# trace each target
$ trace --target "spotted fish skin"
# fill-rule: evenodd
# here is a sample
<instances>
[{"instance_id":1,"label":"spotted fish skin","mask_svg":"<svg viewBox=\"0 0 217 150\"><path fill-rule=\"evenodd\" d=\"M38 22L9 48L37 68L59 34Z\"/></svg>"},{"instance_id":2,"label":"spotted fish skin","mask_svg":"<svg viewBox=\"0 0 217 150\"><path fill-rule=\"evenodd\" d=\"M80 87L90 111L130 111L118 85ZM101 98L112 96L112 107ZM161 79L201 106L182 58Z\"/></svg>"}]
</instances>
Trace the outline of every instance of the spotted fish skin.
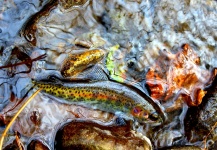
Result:
<instances>
[{"instance_id":1,"label":"spotted fish skin","mask_svg":"<svg viewBox=\"0 0 217 150\"><path fill-rule=\"evenodd\" d=\"M95 64L101 60L104 56L105 52L104 51L99 49L94 49L96 50L89 50L82 53L76 54L72 54L67 58L65 60L60 70L61 74L65 77L67 77L74 76L78 74L90 66Z\"/></svg>"},{"instance_id":2,"label":"spotted fish skin","mask_svg":"<svg viewBox=\"0 0 217 150\"><path fill-rule=\"evenodd\" d=\"M108 81L100 81L93 83L76 83L65 85L59 85L40 82L34 82L35 86L42 89L42 91L48 94L57 98L61 98L61 102L66 103L79 105L94 109L96 109L120 115L121 113L121 117L126 117L126 119L135 119L141 123L161 124L163 120L161 116L157 112L151 104L138 94L127 87L126 87L121 84Z\"/></svg>"}]
</instances>

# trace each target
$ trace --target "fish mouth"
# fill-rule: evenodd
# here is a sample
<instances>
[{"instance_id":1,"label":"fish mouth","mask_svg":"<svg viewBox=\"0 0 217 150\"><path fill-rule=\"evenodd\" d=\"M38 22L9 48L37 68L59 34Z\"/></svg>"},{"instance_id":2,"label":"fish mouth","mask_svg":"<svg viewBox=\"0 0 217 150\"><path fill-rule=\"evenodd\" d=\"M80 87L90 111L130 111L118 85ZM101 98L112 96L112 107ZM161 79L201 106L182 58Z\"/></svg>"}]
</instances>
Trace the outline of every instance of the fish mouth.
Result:
<instances>
[{"instance_id":1,"label":"fish mouth","mask_svg":"<svg viewBox=\"0 0 217 150\"><path fill-rule=\"evenodd\" d=\"M153 122L153 126L154 124L158 125L162 124L168 120L167 117L167 113L166 115L165 109L160 103L160 102L153 99L151 99L152 101L152 105L156 111L157 112L154 112L150 114L151 119L149 119ZM157 113L158 117L157 119L155 116L154 118L154 114ZM156 122L155 119L155 118L156 118Z\"/></svg>"},{"instance_id":2,"label":"fish mouth","mask_svg":"<svg viewBox=\"0 0 217 150\"><path fill-rule=\"evenodd\" d=\"M142 124L146 125L155 126L159 126L163 124L165 122L164 119L163 120L160 116L157 120L153 120L149 119L147 122L147 120L142 122Z\"/></svg>"},{"instance_id":3,"label":"fish mouth","mask_svg":"<svg viewBox=\"0 0 217 150\"><path fill-rule=\"evenodd\" d=\"M158 113L159 112L154 112L149 115L148 125L149 124L152 126L158 126L164 124L167 120L167 116L163 111L162 109L162 112Z\"/></svg>"},{"instance_id":4,"label":"fish mouth","mask_svg":"<svg viewBox=\"0 0 217 150\"><path fill-rule=\"evenodd\" d=\"M159 117L158 118L153 120L151 119L150 118L151 125L156 126L160 125L164 123L164 119L159 115Z\"/></svg>"},{"instance_id":5,"label":"fish mouth","mask_svg":"<svg viewBox=\"0 0 217 150\"><path fill-rule=\"evenodd\" d=\"M148 118L147 119L143 118L138 118L136 119L135 117L135 121L136 120L143 125L155 126L159 126L165 123L167 119L166 120L166 115L163 115L163 116L156 112L155 112L151 114L150 114Z\"/></svg>"},{"instance_id":6,"label":"fish mouth","mask_svg":"<svg viewBox=\"0 0 217 150\"><path fill-rule=\"evenodd\" d=\"M158 119L161 118L159 114L156 112L154 112L150 114L149 117L150 120L156 121L160 120Z\"/></svg>"}]
</instances>

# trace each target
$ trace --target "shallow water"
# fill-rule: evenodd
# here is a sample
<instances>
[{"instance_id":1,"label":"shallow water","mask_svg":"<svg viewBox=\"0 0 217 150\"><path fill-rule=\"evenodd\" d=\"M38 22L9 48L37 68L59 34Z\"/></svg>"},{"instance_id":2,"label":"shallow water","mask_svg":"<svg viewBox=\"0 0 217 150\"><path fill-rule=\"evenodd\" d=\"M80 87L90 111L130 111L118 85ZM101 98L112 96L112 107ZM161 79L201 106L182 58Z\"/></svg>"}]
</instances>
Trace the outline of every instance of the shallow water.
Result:
<instances>
[{"instance_id":1,"label":"shallow water","mask_svg":"<svg viewBox=\"0 0 217 150\"><path fill-rule=\"evenodd\" d=\"M32 79L40 80L45 79L52 75L62 78L60 71L61 66L64 60L70 54L79 53L89 49L102 49L107 55L93 67L87 66L87 70L76 76L71 77L70 80L79 79L110 80L123 83L127 85L131 85L146 94L148 90L144 87L145 76L149 69L154 63L164 49L168 52L175 54L180 51L182 45L188 43L198 56L201 62L198 70L205 70L211 73L213 68L217 67L217 2L213 0L202 1L198 0L172 1L165 0L161 1L157 0L91 0L75 2L63 0L56 1L54 0L49 1L33 0L28 1L20 0L11 0L5 1L1 0L0 5L0 66L18 63L24 61L24 53L20 59L17 54L12 54L12 48L17 47L32 59L46 53L46 58L32 62L32 68L27 65L22 65L0 69L0 106L1 116L5 117L7 123L10 119L20 107L16 105L20 99L26 100L33 92L32 90L26 95L27 90ZM114 116L106 112L88 109L80 106L61 104L46 96L40 93L21 113L11 129L10 135L14 135L12 131L18 131L21 135L22 140L25 146L33 139L39 139L48 145L53 148L54 136L58 128L66 122L76 119L76 116L84 120L94 120L103 124L110 124L114 123ZM193 141L186 138L184 123L188 106L184 104L175 109L172 113L165 113L168 119L166 123L158 127L141 126L133 125L134 129L151 139L153 148L159 148L177 145L192 145L204 147L202 140ZM10 136L5 142L5 145L10 144L14 137ZM36 120L28 119L35 115ZM160 107L164 111L164 105ZM1 131L5 128L1 125ZM18 73L25 71L27 73ZM159 104L157 100L153 101ZM201 134L207 135L207 132ZM29 68L31 72L27 72Z\"/></svg>"}]
</instances>

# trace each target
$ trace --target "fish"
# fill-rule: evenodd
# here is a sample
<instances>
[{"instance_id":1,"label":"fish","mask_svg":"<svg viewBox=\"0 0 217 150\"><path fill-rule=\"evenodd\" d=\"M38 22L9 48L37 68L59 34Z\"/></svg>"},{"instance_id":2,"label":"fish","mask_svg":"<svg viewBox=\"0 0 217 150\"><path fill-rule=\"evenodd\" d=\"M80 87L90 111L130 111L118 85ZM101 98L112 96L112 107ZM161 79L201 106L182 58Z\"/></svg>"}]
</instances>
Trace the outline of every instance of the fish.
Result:
<instances>
[{"instance_id":1,"label":"fish","mask_svg":"<svg viewBox=\"0 0 217 150\"><path fill-rule=\"evenodd\" d=\"M92 66L101 60L102 60L105 54L104 50L98 49L92 49L94 50L89 50L82 53L74 54L69 55L68 58L65 59L60 69L61 75L64 77L71 77L77 75L84 70L91 66Z\"/></svg>"},{"instance_id":2,"label":"fish","mask_svg":"<svg viewBox=\"0 0 217 150\"><path fill-rule=\"evenodd\" d=\"M41 88L42 92L51 97L62 103L73 104L83 106L88 108L95 109L115 114L117 116L125 119L126 120L133 120L137 121L142 124L161 125L165 119L163 114L159 111L158 113L159 108L155 109L158 105L155 106L148 101L142 96L135 91L128 87L122 84L110 81L101 81L85 83L77 83L69 84L71 83L59 84L55 84L46 82L38 81L32 81L36 89L37 88Z\"/></svg>"}]
</instances>

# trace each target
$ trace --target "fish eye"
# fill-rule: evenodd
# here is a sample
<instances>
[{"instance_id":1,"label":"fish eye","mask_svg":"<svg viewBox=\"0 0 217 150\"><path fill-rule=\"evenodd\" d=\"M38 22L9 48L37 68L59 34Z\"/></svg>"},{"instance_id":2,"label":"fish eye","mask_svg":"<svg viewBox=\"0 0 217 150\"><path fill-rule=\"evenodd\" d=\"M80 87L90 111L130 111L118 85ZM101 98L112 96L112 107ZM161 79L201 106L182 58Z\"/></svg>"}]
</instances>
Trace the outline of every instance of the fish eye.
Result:
<instances>
[{"instance_id":1,"label":"fish eye","mask_svg":"<svg viewBox=\"0 0 217 150\"><path fill-rule=\"evenodd\" d=\"M153 113L148 117L152 120L155 121L159 119L159 115L155 112Z\"/></svg>"}]
</instances>

